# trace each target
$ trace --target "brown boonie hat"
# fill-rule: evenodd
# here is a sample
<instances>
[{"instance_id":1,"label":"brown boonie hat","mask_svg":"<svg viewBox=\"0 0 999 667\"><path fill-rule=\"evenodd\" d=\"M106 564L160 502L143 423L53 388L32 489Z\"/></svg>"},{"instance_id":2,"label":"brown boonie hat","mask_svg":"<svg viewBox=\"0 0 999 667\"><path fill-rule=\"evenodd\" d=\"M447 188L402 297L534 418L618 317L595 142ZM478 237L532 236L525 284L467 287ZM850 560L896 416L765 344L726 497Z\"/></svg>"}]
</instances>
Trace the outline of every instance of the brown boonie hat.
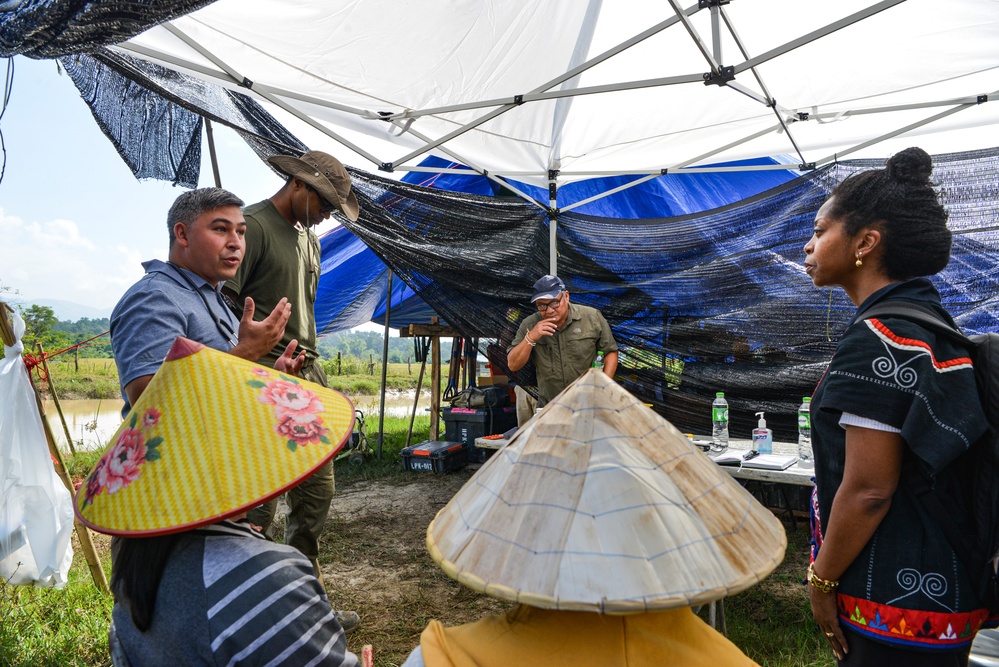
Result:
<instances>
[{"instance_id":1,"label":"brown boonie hat","mask_svg":"<svg viewBox=\"0 0 999 667\"><path fill-rule=\"evenodd\" d=\"M349 220L356 221L359 214L359 208L356 197L352 191L350 176L339 160L329 154L319 151L308 151L299 158L285 155L278 155L268 158L269 163L287 175L299 179L314 188L323 199L343 212Z\"/></svg>"}]
</instances>

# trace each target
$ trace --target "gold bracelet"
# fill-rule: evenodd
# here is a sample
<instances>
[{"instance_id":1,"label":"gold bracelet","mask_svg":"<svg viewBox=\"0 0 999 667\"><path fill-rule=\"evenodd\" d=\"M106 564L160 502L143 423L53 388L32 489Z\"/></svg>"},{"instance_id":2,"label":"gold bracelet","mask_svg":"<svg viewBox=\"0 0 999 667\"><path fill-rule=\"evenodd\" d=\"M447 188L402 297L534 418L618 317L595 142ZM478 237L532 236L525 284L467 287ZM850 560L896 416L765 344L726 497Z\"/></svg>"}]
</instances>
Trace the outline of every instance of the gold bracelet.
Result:
<instances>
[{"instance_id":1,"label":"gold bracelet","mask_svg":"<svg viewBox=\"0 0 999 667\"><path fill-rule=\"evenodd\" d=\"M839 585L840 581L827 580L820 578L814 571L814 563L810 563L807 572L807 582L819 591L826 594L834 592Z\"/></svg>"}]
</instances>

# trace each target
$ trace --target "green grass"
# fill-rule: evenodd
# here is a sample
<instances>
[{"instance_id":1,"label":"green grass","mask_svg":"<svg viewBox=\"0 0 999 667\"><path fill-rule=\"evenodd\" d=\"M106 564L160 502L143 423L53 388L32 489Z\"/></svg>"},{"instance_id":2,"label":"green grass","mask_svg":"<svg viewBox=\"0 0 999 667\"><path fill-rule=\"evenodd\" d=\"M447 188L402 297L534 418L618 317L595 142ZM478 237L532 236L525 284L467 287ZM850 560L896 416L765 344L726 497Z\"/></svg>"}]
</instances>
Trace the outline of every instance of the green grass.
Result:
<instances>
[{"instance_id":1,"label":"green grass","mask_svg":"<svg viewBox=\"0 0 999 667\"><path fill-rule=\"evenodd\" d=\"M82 358L77 361L70 357L57 357L48 361L52 383L60 399L120 399L120 393L117 370L113 359ZM330 387L352 396L363 395L378 395L381 384L381 367L378 363L372 376L357 363L346 368L354 372L337 375L335 367L328 359L324 364ZM387 369L385 385L388 390L405 391L415 389L419 375L419 364L389 363ZM430 377L428 368L423 379L422 388L429 389ZM447 387L447 365L442 372L441 388Z\"/></svg>"},{"instance_id":2,"label":"green grass","mask_svg":"<svg viewBox=\"0 0 999 667\"><path fill-rule=\"evenodd\" d=\"M111 597L100 593L95 586L85 561L80 553L75 553L67 584L62 590L33 588L22 586L13 586L0 581L0 663L5 667L53 667L95 665L109 665L107 638L112 602ZM102 561L106 573L110 571L109 557L106 553Z\"/></svg>"},{"instance_id":3,"label":"green grass","mask_svg":"<svg viewBox=\"0 0 999 667\"><path fill-rule=\"evenodd\" d=\"M787 530L788 546L784 561L763 583L725 600L725 607L728 637L748 655L762 665L806 667L824 667L835 665L831 651L813 621L805 587L802 581L808 562L808 530L799 522L797 530Z\"/></svg>"},{"instance_id":4,"label":"green grass","mask_svg":"<svg viewBox=\"0 0 999 667\"><path fill-rule=\"evenodd\" d=\"M116 366L112 359L82 358L77 362L71 357L61 358L57 357L48 361L51 380L60 399L120 399L120 391Z\"/></svg>"}]
</instances>

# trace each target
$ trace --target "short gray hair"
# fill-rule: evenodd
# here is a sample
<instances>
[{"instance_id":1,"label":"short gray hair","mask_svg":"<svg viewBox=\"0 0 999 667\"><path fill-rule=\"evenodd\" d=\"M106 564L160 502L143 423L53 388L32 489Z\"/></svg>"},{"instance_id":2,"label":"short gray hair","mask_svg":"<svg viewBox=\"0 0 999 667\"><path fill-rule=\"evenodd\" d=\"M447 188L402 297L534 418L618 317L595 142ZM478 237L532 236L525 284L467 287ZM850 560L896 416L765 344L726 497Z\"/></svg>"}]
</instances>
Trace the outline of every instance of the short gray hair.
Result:
<instances>
[{"instance_id":1,"label":"short gray hair","mask_svg":"<svg viewBox=\"0 0 999 667\"><path fill-rule=\"evenodd\" d=\"M234 194L224 189L211 187L192 190L182 194L175 200L168 213L167 221L170 247L172 247L176 239L173 229L175 224L179 222L189 226L204 212L230 206L242 207L245 203Z\"/></svg>"}]
</instances>

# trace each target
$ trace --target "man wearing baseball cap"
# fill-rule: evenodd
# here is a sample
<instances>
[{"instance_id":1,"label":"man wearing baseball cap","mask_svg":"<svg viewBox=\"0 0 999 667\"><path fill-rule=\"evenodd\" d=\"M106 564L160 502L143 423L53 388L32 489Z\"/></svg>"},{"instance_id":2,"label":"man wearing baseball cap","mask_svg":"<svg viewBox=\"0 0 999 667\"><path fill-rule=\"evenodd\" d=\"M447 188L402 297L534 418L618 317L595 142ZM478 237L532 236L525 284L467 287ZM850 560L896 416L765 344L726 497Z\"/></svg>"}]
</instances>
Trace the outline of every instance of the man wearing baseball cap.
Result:
<instances>
[{"instance_id":1,"label":"man wearing baseball cap","mask_svg":"<svg viewBox=\"0 0 999 667\"><path fill-rule=\"evenodd\" d=\"M508 367L515 372L532 360L536 368L538 384L538 407L542 407L589 369L600 351L604 354L603 371L612 380L618 364L618 348L609 325L598 309L570 303L569 293L561 279L554 275L545 275L534 283L531 301L537 308L538 312L527 317L521 324L512 344L508 349Z\"/></svg>"},{"instance_id":2,"label":"man wearing baseball cap","mask_svg":"<svg viewBox=\"0 0 999 667\"><path fill-rule=\"evenodd\" d=\"M298 157L282 155L269 157L268 162L288 179L280 190L268 199L245 208L243 214L246 220L246 249L243 262L235 276L226 282L225 290L238 304L249 295L255 300L258 316L265 316L285 297L292 305L292 313L285 330L285 340L297 339L306 356L300 375L307 380L329 386L319 361L314 307L320 273L321 248L318 239L311 229L338 211L352 221L357 219L359 210L348 172L335 157L321 151L309 151ZM285 542L298 549L311 560L317 577L323 581L318 561L318 543L326 521L334 492L333 462L330 461L307 480L287 493L288 509L285 528ZM250 522L268 531L275 515L277 503L275 499L248 513ZM348 633L360 624L355 612L342 612L341 624ZM272 367L284 345L280 344L258 362Z\"/></svg>"}]
</instances>

